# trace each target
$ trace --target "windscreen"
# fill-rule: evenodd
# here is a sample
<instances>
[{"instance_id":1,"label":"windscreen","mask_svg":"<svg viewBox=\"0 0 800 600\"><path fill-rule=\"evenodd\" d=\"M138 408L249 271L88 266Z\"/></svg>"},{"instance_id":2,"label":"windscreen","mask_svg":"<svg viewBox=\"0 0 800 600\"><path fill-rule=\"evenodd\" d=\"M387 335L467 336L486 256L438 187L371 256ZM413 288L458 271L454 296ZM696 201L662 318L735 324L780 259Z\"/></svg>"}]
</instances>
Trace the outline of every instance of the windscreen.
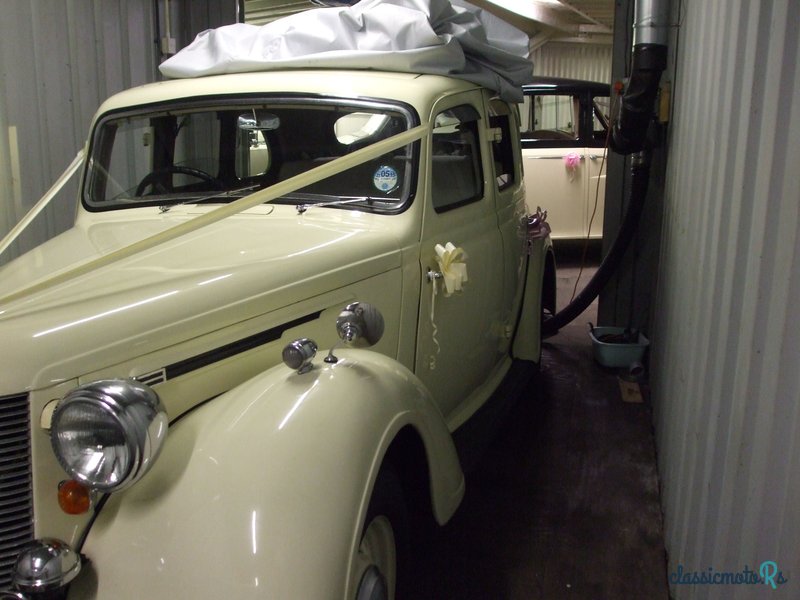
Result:
<instances>
[{"instance_id":1,"label":"windscreen","mask_svg":"<svg viewBox=\"0 0 800 600\"><path fill-rule=\"evenodd\" d=\"M346 104L330 101L309 100L275 101L232 101L227 98L224 104L189 105L185 100L180 105L159 107L150 111L110 115L100 120L93 136L88 170L83 193L84 203L90 211L155 205L167 208L176 204L229 202L257 190L301 174L328 162L408 129L412 118L405 107L375 103ZM415 178L415 144L410 144L281 197L276 202L304 204L315 203L389 211L397 210L410 200Z\"/></svg>"}]
</instances>

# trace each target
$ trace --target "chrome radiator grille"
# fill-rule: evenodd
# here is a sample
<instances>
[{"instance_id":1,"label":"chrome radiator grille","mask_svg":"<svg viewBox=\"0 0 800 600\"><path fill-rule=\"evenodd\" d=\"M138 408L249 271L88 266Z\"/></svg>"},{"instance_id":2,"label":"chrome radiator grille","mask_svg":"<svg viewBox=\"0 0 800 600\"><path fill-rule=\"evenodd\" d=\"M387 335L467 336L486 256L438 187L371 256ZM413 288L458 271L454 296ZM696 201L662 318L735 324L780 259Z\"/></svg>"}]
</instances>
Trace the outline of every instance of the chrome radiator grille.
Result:
<instances>
[{"instance_id":1,"label":"chrome radiator grille","mask_svg":"<svg viewBox=\"0 0 800 600\"><path fill-rule=\"evenodd\" d=\"M28 398L26 395L0 397L0 591L10 587L12 571L15 559L21 547L33 538L33 505L31 475L31 448Z\"/></svg>"}]
</instances>

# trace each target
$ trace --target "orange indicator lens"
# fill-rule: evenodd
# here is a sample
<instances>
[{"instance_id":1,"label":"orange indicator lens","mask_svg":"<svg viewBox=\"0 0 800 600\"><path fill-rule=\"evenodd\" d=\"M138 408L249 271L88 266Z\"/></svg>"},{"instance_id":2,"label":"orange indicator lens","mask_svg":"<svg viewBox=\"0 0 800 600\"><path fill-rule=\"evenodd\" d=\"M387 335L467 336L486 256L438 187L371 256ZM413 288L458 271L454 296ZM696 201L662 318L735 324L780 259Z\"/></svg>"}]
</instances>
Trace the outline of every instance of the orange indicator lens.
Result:
<instances>
[{"instance_id":1,"label":"orange indicator lens","mask_svg":"<svg viewBox=\"0 0 800 600\"><path fill-rule=\"evenodd\" d=\"M58 494L58 501L61 508L65 513L73 515L83 514L89 510L91 506L91 501L90 490L82 484L74 480L66 480L59 483Z\"/></svg>"}]
</instances>

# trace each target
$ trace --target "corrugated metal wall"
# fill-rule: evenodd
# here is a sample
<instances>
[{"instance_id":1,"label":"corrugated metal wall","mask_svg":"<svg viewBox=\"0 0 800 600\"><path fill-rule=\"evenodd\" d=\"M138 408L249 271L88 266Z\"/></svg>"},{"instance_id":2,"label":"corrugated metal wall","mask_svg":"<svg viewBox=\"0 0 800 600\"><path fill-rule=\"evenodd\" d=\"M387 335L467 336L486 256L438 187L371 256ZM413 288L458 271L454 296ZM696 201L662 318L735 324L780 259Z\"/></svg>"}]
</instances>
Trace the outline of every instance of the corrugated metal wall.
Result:
<instances>
[{"instance_id":1,"label":"corrugated metal wall","mask_svg":"<svg viewBox=\"0 0 800 600\"><path fill-rule=\"evenodd\" d=\"M531 56L534 67L534 74L538 76L549 76L588 80L602 82L610 82L612 45L562 43L550 42L535 50Z\"/></svg>"},{"instance_id":2,"label":"corrugated metal wall","mask_svg":"<svg viewBox=\"0 0 800 600\"><path fill-rule=\"evenodd\" d=\"M154 80L157 61L152 0L68 0L60 3L41 0L3 0L0 4L0 65L2 80L0 91L0 207L0 235L4 235L30 208L69 164L84 143L91 117L103 98L126 87ZM74 208L61 206L43 213L21 240L23 250L68 227L72 221ZM77 187L73 184L60 200L72 201ZM20 249L11 247L10 255Z\"/></svg>"},{"instance_id":3,"label":"corrugated metal wall","mask_svg":"<svg viewBox=\"0 0 800 600\"><path fill-rule=\"evenodd\" d=\"M1 0L0 5L0 156L0 237L10 230L45 192L68 165L85 142L92 115L103 100L117 91L159 79L157 66L161 59L157 38L165 33L165 13L168 3L172 26L171 32L179 48L189 43L197 33L205 29L235 22L239 0L111 0L70 0L55 2L44 0ZM0 260L0 264L71 226L77 183L74 179Z\"/></svg>"},{"instance_id":4,"label":"corrugated metal wall","mask_svg":"<svg viewBox=\"0 0 800 600\"><path fill-rule=\"evenodd\" d=\"M261 25L276 19L298 13L316 7L308 0L244 0L244 4L245 22L257 25Z\"/></svg>"},{"instance_id":5,"label":"corrugated metal wall","mask_svg":"<svg viewBox=\"0 0 800 600\"><path fill-rule=\"evenodd\" d=\"M656 318L652 349L653 395L670 571L742 571L746 566L757 571L763 561L775 561L789 581L775 597L800 598L800 51L798 40L800 5L796 0L683 2L680 21ZM763 586L672 585L675 598L765 598Z\"/></svg>"}]
</instances>

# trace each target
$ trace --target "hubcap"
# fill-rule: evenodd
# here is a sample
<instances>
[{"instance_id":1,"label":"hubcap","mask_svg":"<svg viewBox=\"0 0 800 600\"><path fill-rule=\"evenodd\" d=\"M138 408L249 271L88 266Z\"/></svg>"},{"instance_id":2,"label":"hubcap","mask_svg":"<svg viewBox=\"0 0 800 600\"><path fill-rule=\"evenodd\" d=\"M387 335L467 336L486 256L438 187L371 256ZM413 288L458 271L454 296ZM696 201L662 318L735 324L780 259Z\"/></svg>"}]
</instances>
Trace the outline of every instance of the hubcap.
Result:
<instances>
[{"instance_id":1,"label":"hubcap","mask_svg":"<svg viewBox=\"0 0 800 600\"><path fill-rule=\"evenodd\" d=\"M371 521L365 532L358 550L356 565L356 575L359 582L356 600L393 600L396 580L396 552L394 536L391 524L385 516L378 516Z\"/></svg>"},{"instance_id":2,"label":"hubcap","mask_svg":"<svg viewBox=\"0 0 800 600\"><path fill-rule=\"evenodd\" d=\"M386 583L384 578L375 565L370 565L367 569L362 578L360 583L356 600L388 600L388 592L386 588Z\"/></svg>"}]
</instances>

